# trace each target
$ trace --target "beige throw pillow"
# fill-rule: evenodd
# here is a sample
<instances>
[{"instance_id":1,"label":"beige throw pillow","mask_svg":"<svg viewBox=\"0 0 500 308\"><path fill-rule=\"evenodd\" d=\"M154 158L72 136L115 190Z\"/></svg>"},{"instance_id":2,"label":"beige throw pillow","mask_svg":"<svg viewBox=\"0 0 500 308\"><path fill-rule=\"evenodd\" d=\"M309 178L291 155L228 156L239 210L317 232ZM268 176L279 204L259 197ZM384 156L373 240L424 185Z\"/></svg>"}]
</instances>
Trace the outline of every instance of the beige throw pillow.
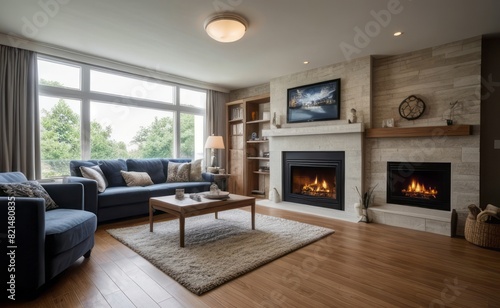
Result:
<instances>
[{"instance_id":1,"label":"beige throw pillow","mask_svg":"<svg viewBox=\"0 0 500 308\"><path fill-rule=\"evenodd\" d=\"M189 182L190 169L191 165L190 163L181 163L169 162L168 165L168 172L167 181L168 183L175 182Z\"/></svg>"},{"instance_id":2,"label":"beige throw pillow","mask_svg":"<svg viewBox=\"0 0 500 308\"><path fill-rule=\"evenodd\" d=\"M190 181L194 182L198 182L203 181L202 174L202 159L198 159L191 162L190 173L189 177Z\"/></svg>"},{"instance_id":3,"label":"beige throw pillow","mask_svg":"<svg viewBox=\"0 0 500 308\"><path fill-rule=\"evenodd\" d=\"M127 186L145 186L152 185L154 184L151 179L151 178L147 172L124 171L120 171L125 181Z\"/></svg>"},{"instance_id":4,"label":"beige throw pillow","mask_svg":"<svg viewBox=\"0 0 500 308\"><path fill-rule=\"evenodd\" d=\"M84 166L80 166L80 170L84 178L95 180L97 183L98 191L103 193L108 186L108 184L107 180L102 171L98 165L95 166L88 167Z\"/></svg>"}]
</instances>

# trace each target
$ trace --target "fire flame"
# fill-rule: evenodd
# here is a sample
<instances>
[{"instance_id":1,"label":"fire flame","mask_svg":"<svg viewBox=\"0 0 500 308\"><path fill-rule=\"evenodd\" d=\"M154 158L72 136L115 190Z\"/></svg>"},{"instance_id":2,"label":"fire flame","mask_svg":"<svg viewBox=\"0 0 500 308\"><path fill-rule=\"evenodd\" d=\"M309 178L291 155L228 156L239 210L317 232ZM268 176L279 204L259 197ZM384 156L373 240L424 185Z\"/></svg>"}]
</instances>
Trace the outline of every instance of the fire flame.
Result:
<instances>
[{"instance_id":1,"label":"fire flame","mask_svg":"<svg viewBox=\"0 0 500 308\"><path fill-rule=\"evenodd\" d=\"M403 189L402 191L405 195L406 196L416 198L424 198L422 199L436 198L438 191L434 188L430 187L426 188L427 187L423 184L413 179L412 180L411 184L409 184L407 189Z\"/></svg>"},{"instance_id":2,"label":"fire flame","mask_svg":"<svg viewBox=\"0 0 500 308\"><path fill-rule=\"evenodd\" d=\"M317 175L313 183L309 183L305 184L302 188L302 194L310 195L315 196L321 196L328 197L332 196L331 190L326 180L319 181Z\"/></svg>"}]
</instances>

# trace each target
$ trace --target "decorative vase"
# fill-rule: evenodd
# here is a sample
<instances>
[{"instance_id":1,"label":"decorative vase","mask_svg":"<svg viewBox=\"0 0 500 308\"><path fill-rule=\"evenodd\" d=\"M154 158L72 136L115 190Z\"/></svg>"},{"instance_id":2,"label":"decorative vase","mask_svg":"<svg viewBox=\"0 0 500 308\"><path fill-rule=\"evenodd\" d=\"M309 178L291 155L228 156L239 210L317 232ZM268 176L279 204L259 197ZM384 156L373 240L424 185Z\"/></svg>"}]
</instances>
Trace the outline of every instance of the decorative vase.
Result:
<instances>
[{"instance_id":1,"label":"decorative vase","mask_svg":"<svg viewBox=\"0 0 500 308\"><path fill-rule=\"evenodd\" d=\"M210 189L210 195L219 195L219 190L218 186L215 182L211 184Z\"/></svg>"},{"instance_id":2,"label":"decorative vase","mask_svg":"<svg viewBox=\"0 0 500 308\"><path fill-rule=\"evenodd\" d=\"M276 188L272 188L274 189L270 192L270 201L272 201L276 203L282 202L281 201L280 196Z\"/></svg>"},{"instance_id":3,"label":"decorative vase","mask_svg":"<svg viewBox=\"0 0 500 308\"><path fill-rule=\"evenodd\" d=\"M361 204L359 203L354 203L354 206L355 212L358 218L358 221L362 221L361 220L363 216L362 210L361 208Z\"/></svg>"},{"instance_id":4,"label":"decorative vase","mask_svg":"<svg viewBox=\"0 0 500 308\"><path fill-rule=\"evenodd\" d=\"M280 128L281 126L281 122L280 115L277 115L276 112L274 112L272 121L272 125L276 127L276 128Z\"/></svg>"},{"instance_id":5,"label":"decorative vase","mask_svg":"<svg viewBox=\"0 0 500 308\"><path fill-rule=\"evenodd\" d=\"M370 220L368 214L368 209L363 208L362 211L362 217L361 221L368 223L370 222Z\"/></svg>"}]
</instances>

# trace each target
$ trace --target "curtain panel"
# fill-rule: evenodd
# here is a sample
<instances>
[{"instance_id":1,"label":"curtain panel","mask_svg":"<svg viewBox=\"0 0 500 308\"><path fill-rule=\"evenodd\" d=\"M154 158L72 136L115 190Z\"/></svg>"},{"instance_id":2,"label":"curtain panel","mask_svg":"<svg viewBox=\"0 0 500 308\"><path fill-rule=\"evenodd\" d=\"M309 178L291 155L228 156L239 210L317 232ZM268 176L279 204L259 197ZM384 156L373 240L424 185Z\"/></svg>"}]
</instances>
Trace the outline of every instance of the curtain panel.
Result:
<instances>
[{"instance_id":1,"label":"curtain panel","mask_svg":"<svg viewBox=\"0 0 500 308\"><path fill-rule=\"evenodd\" d=\"M227 147L226 132L226 103L228 102L229 96L227 93L224 93L213 90L208 90L207 95L207 120L206 118L207 128L206 126L207 137L213 134L217 136L223 136L224 145ZM225 169L226 161L226 150L216 150L216 154L218 166ZM209 165L211 154L211 150L206 150L204 159L205 163L205 167Z\"/></svg>"},{"instance_id":2,"label":"curtain panel","mask_svg":"<svg viewBox=\"0 0 500 308\"><path fill-rule=\"evenodd\" d=\"M37 179L41 178L40 157L40 138L38 108L38 91L37 60L36 53L26 50L0 45L0 172L20 171L24 173L28 179Z\"/></svg>"}]
</instances>

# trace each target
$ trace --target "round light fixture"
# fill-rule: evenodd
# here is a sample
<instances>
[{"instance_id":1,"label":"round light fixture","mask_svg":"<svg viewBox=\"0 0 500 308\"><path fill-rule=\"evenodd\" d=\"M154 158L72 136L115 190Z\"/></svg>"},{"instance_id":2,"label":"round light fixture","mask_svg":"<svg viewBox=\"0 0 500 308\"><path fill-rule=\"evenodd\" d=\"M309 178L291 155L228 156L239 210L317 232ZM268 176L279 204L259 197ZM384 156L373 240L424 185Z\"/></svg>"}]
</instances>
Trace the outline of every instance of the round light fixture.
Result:
<instances>
[{"instance_id":1,"label":"round light fixture","mask_svg":"<svg viewBox=\"0 0 500 308\"><path fill-rule=\"evenodd\" d=\"M248 22L242 17L236 14L227 12L213 15L206 20L204 26L205 30L210 37L217 41L226 43L231 42L237 41L243 37L248 27Z\"/></svg>"},{"instance_id":2,"label":"round light fixture","mask_svg":"<svg viewBox=\"0 0 500 308\"><path fill-rule=\"evenodd\" d=\"M404 33L400 31L396 32L393 34L393 35L397 37L402 35Z\"/></svg>"}]
</instances>

